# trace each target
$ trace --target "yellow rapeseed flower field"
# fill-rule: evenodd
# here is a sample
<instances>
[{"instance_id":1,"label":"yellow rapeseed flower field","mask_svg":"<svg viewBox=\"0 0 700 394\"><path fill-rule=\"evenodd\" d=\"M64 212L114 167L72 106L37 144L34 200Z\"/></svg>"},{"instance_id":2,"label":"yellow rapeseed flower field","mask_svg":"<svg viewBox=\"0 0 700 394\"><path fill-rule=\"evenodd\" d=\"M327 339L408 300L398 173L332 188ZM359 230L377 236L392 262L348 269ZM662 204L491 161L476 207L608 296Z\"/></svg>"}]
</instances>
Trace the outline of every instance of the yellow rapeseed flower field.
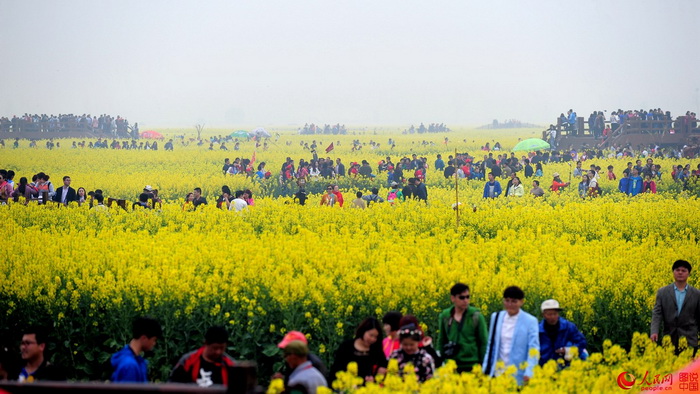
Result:
<instances>
[{"instance_id":1,"label":"yellow rapeseed flower field","mask_svg":"<svg viewBox=\"0 0 700 394\"><path fill-rule=\"evenodd\" d=\"M179 356L200 343L205 329L212 324L225 324L231 333L230 352L238 357L258 360L265 375L280 361L275 346L287 330L307 332L311 348L329 361L338 344L349 336L362 318L394 310L416 315L434 337L438 313L449 305L449 287L458 281L471 285L472 303L485 314L500 310L502 289L518 284L526 293L525 309L538 317L541 301L555 297L565 308L564 316L577 324L588 339L590 351L603 353L588 362L577 362L565 372L541 368L527 389L546 391L615 391L617 374L628 369L672 372L688 360L673 357L669 350L652 346L634 331L647 333L656 290L672 280L670 265L678 258L699 264L700 204L695 189L685 191L670 178L670 165L690 163L694 169L699 160L654 159L664 170L657 193L630 197L616 192L617 182L601 179L602 197L582 200L573 186L560 194L546 193L545 197L482 199L483 181L459 181L460 223L456 226L454 181L431 168L436 156L467 152L480 157L479 148L496 134L465 130L455 133L413 136L386 133L337 136L274 135L267 151L249 141L242 142L240 151L207 150L208 144L183 146L177 138L174 152L69 148L72 141L62 141L59 149L21 147L0 149L0 168L13 169L19 177L45 171L58 188L62 175L71 175L73 188L102 189L106 196L134 201L146 184L158 189L164 201L159 209L143 211L113 207L106 212L91 211L88 206L59 207L17 203L0 206L2 253L0 264L0 335L6 345L17 346L20 327L39 322L55 328L53 351L56 362L75 366L74 378L104 379L109 373L104 364L110 353L128 341L131 318L145 313L159 318L165 331L152 359L153 377L163 380ZM296 184L280 184L276 176L286 157L310 159L312 155L299 144L316 139L321 157L341 158L345 164L367 159L375 170L380 159L415 154L428 157L428 203L375 204L366 210L319 206L320 194L312 194L304 207L292 202ZM453 375L448 366L433 380L422 385L425 392L490 392L510 387L511 380L487 380L477 374ZM249 158L254 154L274 175L269 181L221 174L223 158ZM214 207L222 185L254 191L255 205L237 214ZM378 187L383 198L388 192L385 174L373 180L339 179L347 206L356 192ZM194 187L201 187L209 205L183 212L182 200ZM546 190L555 171L567 182L570 165L560 163L545 165L542 185ZM506 150L536 131L508 132L499 140ZM613 165L619 177L628 159L605 158L583 164ZM380 147L351 151L353 140L380 142ZM619 349L605 340L629 349L619 361L609 359ZM317 181L307 187L311 192L322 192L327 181ZM323 149L333 141L336 149L326 155ZM393 149L386 143L389 137L397 142ZM362 392L374 392L378 386L369 386Z\"/></svg>"}]
</instances>

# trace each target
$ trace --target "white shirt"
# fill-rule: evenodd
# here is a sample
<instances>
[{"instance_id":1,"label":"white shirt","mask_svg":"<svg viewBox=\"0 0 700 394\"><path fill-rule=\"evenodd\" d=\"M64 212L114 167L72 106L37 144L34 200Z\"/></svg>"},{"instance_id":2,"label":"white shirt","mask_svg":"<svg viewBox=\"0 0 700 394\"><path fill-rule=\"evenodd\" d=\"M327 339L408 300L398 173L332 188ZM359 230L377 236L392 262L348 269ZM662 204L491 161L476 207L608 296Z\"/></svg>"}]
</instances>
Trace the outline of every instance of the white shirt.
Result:
<instances>
[{"instance_id":1,"label":"white shirt","mask_svg":"<svg viewBox=\"0 0 700 394\"><path fill-rule=\"evenodd\" d=\"M588 187L591 188L595 188L599 185L598 184L596 177L591 178L589 181Z\"/></svg>"},{"instance_id":2,"label":"white shirt","mask_svg":"<svg viewBox=\"0 0 700 394\"><path fill-rule=\"evenodd\" d=\"M513 316L511 316L506 312L502 327L501 333L499 355L499 359L503 361L508 366L510 351L511 349L516 325L520 312Z\"/></svg>"},{"instance_id":3,"label":"white shirt","mask_svg":"<svg viewBox=\"0 0 700 394\"><path fill-rule=\"evenodd\" d=\"M61 201L62 203L66 203L67 194L69 189L69 188L64 186L62 189L62 194Z\"/></svg>"},{"instance_id":4,"label":"white shirt","mask_svg":"<svg viewBox=\"0 0 700 394\"><path fill-rule=\"evenodd\" d=\"M240 211L247 207L248 205L246 201L240 198L235 198L237 199L232 200L231 205L230 203L229 210L231 210Z\"/></svg>"}]
</instances>

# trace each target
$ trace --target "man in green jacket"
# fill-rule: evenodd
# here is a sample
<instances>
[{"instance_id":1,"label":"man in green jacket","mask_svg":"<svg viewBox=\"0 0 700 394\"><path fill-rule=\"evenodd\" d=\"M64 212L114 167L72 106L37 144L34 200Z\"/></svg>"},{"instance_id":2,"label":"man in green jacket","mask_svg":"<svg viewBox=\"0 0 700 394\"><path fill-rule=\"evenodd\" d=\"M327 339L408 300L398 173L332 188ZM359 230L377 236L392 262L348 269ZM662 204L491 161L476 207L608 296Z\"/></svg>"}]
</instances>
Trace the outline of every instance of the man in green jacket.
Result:
<instances>
[{"instance_id":1,"label":"man in green jacket","mask_svg":"<svg viewBox=\"0 0 700 394\"><path fill-rule=\"evenodd\" d=\"M475 364L480 364L485 355L488 339L488 328L484 317L477 308L470 306L470 291L468 285L461 283L457 283L450 290L453 306L441 312L439 316L439 334L437 344L437 349L443 358L455 360L459 372L471 371Z\"/></svg>"}]
</instances>

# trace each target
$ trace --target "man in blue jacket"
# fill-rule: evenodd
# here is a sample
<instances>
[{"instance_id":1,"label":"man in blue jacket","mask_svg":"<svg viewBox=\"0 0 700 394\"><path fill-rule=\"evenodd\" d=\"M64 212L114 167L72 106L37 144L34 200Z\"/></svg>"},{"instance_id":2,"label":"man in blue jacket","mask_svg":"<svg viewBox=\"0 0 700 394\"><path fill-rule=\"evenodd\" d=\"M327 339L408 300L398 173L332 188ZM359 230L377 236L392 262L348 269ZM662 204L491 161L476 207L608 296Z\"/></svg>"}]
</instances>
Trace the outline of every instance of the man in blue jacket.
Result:
<instances>
[{"instance_id":1,"label":"man in blue jacket","mask_svg":"<svg viewBox=\"0 0 700 394\"><path fill-rule=\"evenodd\" d=\"M576 120L577 122L577 114L571 108L568 112L568 116L569 130L573 131L575 134L577 130Z\"/></svg>"},{"instance_id":2,"label":"man in blue jacket","mask_svg":"<svg viewBox=\"0 0 700 394\"><path fill-rule=\"evenodd\" d=\"M445 167L445 164L440 154L439 155L438 153L437 158L434 164L436 170L441 171L443 171Z\"/></svg>"},{"instance_id":3,"label":"man in blue jacket","mask_svg":"<svg viewBox=\"0 0 700 394\"><path fill-rule=\"evenodd\" d=\"M587 341L581 332L577 329L576 325L561 317L559 315L562 310L559 305L558 301L551 299L543 302L541 306L541 310L544 318L539 325L540 357L539 364L543 365L550 360L558 360L563 358L567 364L571 359L571 347L578 347L579 358L585 360L588 356L586 349Z\"/></svg>"},{"instance_id":4,"label":"man in blue jacket","mask_svg":"<svg viewBox=\"0 0 700 394\"><path fill-rule=\"evenodd\" d=\"M632 196L636 196L642 192L643 180L639 175L639 173L636 168L632 168L632 175L629 179L628 184L628 194Z\"/></svg>"},{"instance_id":5,"label":"man in blue jacket","mask_svg":"<svg viewBox=\"0 0 700 394\"><path fill-rule=\"evenodd\" d=\"M162 332L160 324L154 319L146 317L139 317L133 321L132 337L131 341L111 357L111 363L114 371L111 377L111 382L128 383L148 383L147 361L140 355L143 352L152 350L155 346L157 339L162 336Z\"/></svg>"},{"instance_id":6,"label":"man in blue jacket","mask_svg":"<svg viewBox=\"0 0 700 394\"><path fill-rule=\"evenodd\" d=\"M521 310L525 296L523 290L516 286L512 286L505 289L503 297L504 310L491 315L489 330L489 339L482 367L485 374L489 376L496 376L501 374L505 371L497 367L497 363L501 361L506 369L513 364L518 370L515 375L518 385L525 383L533 376L534 369L538 362L538 354L540 348L537 319L529 313Z\"/></svg>"},{"instance_id":7,"label":"man in blue jacket","mask_svg":"<svg viewBox=\"0 0 700 394\"><path fill-rule=\"evenodd\" d=\"M501 186L499 182L495 180L495 175L490 171L488 175L488 180L484 187L483 198L496 198L500 196L502 192Z\"/></svg>"},{"instance_id":8,"label":"man in blue jacket","mask_svg":"<svg viewBox=\"0 0 700 394\"><path fill-rule=\"evenodd\" d=\"M619 183L618 190L623 193L628 194L629 194L629 176L632 175L628 172L624 172L622 176L619 181Z\"/></svg>"}]
</instances>

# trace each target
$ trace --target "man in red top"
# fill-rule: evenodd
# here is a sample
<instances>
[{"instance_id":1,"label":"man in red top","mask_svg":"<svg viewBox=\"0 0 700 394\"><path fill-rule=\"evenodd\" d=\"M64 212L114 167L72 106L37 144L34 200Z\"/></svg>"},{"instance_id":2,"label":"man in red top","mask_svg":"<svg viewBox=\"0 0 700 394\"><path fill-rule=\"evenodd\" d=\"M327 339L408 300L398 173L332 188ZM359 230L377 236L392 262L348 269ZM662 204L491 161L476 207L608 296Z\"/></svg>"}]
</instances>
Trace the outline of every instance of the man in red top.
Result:
<instances>
[{"instance_id":1,"label":"man in red top","mask_svg":"<svg viewBox=\"0 0 700 394\"><path fill-rule=\"evenodd\" d=\"M339 191L339 187L338 185L334 185L333 189L333 193L336 197L336 200L340 207L344 207L343 206L344 201L342 193Z\"/></svg>"},{"instance_id":2,"label":"man in red top","mask_svg":"<svg viewBox=\"0 0 700 394\"><path fill-rule=\"evenodd\" d=\"M234 366L234 359L225 353L228 341L228 334L224 327L220 326L212 326L206 333L204 346L183 356L178 362L171 374L169 381L181 383L195 383L201 387L207 387L215 384L228 385L228 367Z\"/></svg>"},{"instance_id":3,"label":"man in red top","mask_svg":"<svg viewBox=\"0 0 700 394\"><path fill-rule=\"evenodd\" d=\"M556 172L553 175L554 178L552 184L550 188L552 192L558 192L559 190L569 186L571 184L569 183L564 183L560 178L560 174Z\"/></svg>"}]
</instances>

